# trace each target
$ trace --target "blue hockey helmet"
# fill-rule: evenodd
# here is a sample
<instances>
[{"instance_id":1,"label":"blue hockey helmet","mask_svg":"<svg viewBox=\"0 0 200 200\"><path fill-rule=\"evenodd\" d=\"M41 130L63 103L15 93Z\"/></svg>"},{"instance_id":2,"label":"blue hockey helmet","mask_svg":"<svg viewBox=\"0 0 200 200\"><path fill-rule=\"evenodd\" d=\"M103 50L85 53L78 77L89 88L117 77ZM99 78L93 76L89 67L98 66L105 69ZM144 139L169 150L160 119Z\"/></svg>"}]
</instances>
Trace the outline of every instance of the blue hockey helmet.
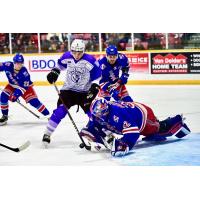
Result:
<instances>
[{"instance_id":1,"label":"blue hockey helmet","mask_svg":"<svg viewBox=\"0 0 200 200\"><path fill-rule=\"evenodd\" d=\"M24 59L23 55L22 55L18 53L13 57L13 62L16 63L22 63L23 64L24 63Z\"/></svg>"},{"instance_id":2,"label":"blue hockey helmet","mask_svg":"<svg viewBox=\"0 0 200 200\"><path fill-rule=\"evenodd\" d=\"M98 99L94 99L94 100L91 104L90 109L92 116L93 116L101 120L101 121L105 121L106 117L107 116L109 112L109 108L108 101L106 99L102 98L96 98Z\"/></svg>"},{"instance_id":3,"label":"blue hockey helmet","mask_svg":"<svg viewBox=\"0 0 200 200\"><path fill-rule=\"evenodd\" d=\"M108 56L112 55L116 55L117 56L118 55L118 51L116 46L114 45L109 45L106 49L106 53Z\"/></svg>"}]
</instances>

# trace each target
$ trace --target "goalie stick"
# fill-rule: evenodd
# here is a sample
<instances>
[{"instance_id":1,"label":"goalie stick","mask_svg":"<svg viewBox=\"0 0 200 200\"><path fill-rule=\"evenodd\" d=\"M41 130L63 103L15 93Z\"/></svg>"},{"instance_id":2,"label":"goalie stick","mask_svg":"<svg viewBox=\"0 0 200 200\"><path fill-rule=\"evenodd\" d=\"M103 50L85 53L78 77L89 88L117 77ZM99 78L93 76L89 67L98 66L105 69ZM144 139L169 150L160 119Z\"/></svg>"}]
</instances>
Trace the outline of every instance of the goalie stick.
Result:
<instances>
[{"instance_id":1,"label":"goalie stick","mask_svg":"<svg viewBox=\"0 0 200 200\"><path fill-rule=\"evenodd\" d=\"M15 152L19 152L25 149L30 146L30 141L28 141L26 142L20 146L16 148L11 147L4 144L0 143L0 147L1 146L5 148Z\"/></svg>"},{"instance_id":2,"label":"goalie stick","mask_svg":"<svg viewBox=\"0 0 200 200\"><path fill-rule=\"evenodd\" d=\"M91 150L91 146L89 146L86 144L85 143L82 137L81 136L79 131L70 113L62 98L58 89L54 81L53 84L58 95L62 103L67 111L69 117L78 135L82 142L79 147L81 148L85 148L84 147L88 150Z\"/></svg>"}]
</instances>

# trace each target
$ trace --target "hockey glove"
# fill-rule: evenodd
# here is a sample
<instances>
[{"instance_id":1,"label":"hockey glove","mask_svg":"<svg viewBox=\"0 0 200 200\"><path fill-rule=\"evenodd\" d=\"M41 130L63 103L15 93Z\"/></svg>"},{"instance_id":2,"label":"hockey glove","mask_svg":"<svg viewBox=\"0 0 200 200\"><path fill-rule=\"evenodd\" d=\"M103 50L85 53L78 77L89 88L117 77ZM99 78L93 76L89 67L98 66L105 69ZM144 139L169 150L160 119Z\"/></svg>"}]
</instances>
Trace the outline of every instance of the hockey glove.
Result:
<instances>
[{"instance_id":1,"label":"hockey glove","mask_svg":"<svg viewBox=\"0 0 200 200\"><path fill-rule=\"evenodd\" d=\"M94 83L93 83L90 88L87 95L87 99L89 102L93 102L91 101L95 98L99 91L100 87L98 84Z\"/></svg>"},{"instance_id":2,"label":"hockey glove","mask_svg":"<svg viewBox=\"0 0 200 200\"><path fill-rule=\"evenodd\" d=\"M122 83L123 85L127 83L129 75L128 73L123 73L120 78L119 80L121 81L121 85Z\"/></svg>"},{"instance_id":3,"label":"hockey glove","mask_svg":"<svg viewBox=\"0 0 200 200\"><path fill-rule=\"evenodd\" d=\"M119 78L118 81L113 84L112 83L109 87L108 85L108 91L111 92L109 91L114 90L118 88L121 84L121 80Z\"/></svg>"},{"instance_id":4,"label":"hockey glove","mask_svg":"<svg viewBox=\"0 0 200 200\"><path fill-rule=\"evenodd\" d=\"M47 79L50 84L55 83L57 80L60 73L60 70L55 68L56 69L52 69L50 73L47 75Z\"/></svg>"},{"instance_id":5,"label":"hockey glove","mask_svg":"<svg viewBox=\"0 0 200 200\"><path fill-rule=\"evenodd\" d=\"M120 100L119 95L119 91L115 89L111 89L110 91L110 95L117 101Z\"/></svg>"},{"instance_id":6,"label":"hockey glove","mask_svg":"<svg viewBox=\"0 0 200 200\"><path fill-rule=\"evenodd\" d=\"M114 139L113 144L111 151L111 155L115 157L120 157L125 155L128 154L129 150L129 148L127 144L117 139Z\"/></svg>"},{"instance_id":7,"label":"hockey glove","mask_svg":"<svg viewBox=\"0 0 200 200\"><path fill-rule=\"evenodd\" d=\"M9 98L10 100L10 101L14 102L17 101L18 98L23 94L21 90L19 89L14 89L16 90L12 93L14 94L11 94Z\"/></svg>"}]
</instances>

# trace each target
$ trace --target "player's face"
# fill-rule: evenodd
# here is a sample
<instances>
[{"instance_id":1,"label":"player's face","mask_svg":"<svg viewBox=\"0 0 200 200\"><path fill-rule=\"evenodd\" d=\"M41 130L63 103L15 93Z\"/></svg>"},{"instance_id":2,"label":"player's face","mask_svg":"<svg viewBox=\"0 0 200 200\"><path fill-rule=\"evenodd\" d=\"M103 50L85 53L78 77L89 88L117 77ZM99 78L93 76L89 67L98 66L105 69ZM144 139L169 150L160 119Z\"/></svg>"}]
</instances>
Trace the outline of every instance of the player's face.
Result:
<instances>
[{"instance_id":1,"label":"player's face","mask_svg":"<svg viewBox=\"0 0 200 200\"><path fill-rule=\"evenodd\" d=\"M80 60L84 53L82 52L75 51L71 51L72 54L75 60Z\"/></svg>"},{"instance_id":2,"label":"player's face","mask_svg":"<svg viewBox=\"0 0 200 200\"><path fill-rule=\"evenodd\" d=\"M17 72L18 71L22 68L23 64L21 63L14 63L14 68Z\"/></svg>"},{"instance_id":3,"label":"player's face","mask_svg":"<svg viewBox=\"0 0 200 200\"><path fill-rule=\"evenodd\" d=\"M117 59L117 55L107 55L107 59L110 64L115 64L115 63Z\"/></svg>"}]
</instances>

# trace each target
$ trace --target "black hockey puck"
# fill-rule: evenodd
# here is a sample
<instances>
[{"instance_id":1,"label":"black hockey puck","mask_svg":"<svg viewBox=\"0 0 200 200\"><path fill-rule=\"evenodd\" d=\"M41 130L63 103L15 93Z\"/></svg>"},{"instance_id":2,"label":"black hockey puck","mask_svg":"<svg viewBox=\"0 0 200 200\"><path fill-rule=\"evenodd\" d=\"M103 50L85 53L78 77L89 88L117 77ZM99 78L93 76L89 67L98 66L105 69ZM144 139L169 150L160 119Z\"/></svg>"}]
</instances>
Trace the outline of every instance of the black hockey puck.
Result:
<instances>
[{"instance_id":1,"label":"black hockey puck","mask_svg":"<svg viewBox=\"0 0 200 200\"><path fill-rule=\"evenodd\" d=\"M81 148L84 148L85 147L84 143L82 143L78 146Z\"/></svg>"}]
</instances>

